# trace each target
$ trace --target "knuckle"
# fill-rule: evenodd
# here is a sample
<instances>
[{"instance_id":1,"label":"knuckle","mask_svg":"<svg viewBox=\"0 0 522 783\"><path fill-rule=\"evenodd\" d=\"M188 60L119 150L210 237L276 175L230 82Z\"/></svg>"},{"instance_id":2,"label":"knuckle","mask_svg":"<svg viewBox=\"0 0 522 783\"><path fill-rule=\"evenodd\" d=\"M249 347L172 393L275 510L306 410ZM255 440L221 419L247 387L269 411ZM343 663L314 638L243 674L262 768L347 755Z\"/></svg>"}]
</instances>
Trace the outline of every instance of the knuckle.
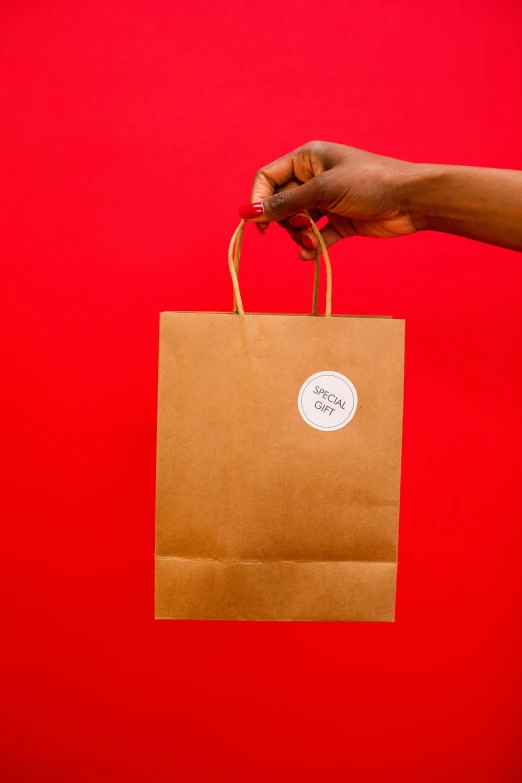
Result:
<instances>
[{"instance_id":1,"label":"knuckle","mask_svg":"<svg viewBox=\"0 0 522 783\"><path fill-rule=\"evenodd\" d=\"M270 200L270 210L273 216L276 220L282 217L284 213L287 202L287 195L283 190L282 192L278 192L273 195Z\"/></svg>"},{"instance_id":2,"label":"knuckle","mask_svg":"<svg viewBox=\"0 0 522 783\"><path fill-rule=\"evenodd\" d=\"M324 153L325 146L325 142L318 140L313 140L304 145L304 149L309 153L319 157Z\"/></svg>"}]
</instances>

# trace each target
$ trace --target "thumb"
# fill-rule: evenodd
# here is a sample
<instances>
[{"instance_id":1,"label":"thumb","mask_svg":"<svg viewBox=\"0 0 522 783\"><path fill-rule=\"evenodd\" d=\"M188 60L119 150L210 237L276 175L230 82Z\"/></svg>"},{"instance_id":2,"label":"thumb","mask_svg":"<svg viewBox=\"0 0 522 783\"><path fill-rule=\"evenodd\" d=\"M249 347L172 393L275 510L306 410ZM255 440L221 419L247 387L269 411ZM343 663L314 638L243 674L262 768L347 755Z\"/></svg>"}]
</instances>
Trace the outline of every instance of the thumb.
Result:
<instances>
[{"instance_id":1,"label":"thumb","mask_svg":"<svg viewBox=\"0 0 522 783\"><path fill-rule=\"evenodd\" d=\"M306 210L328 206L326 202L328 177L328 172L323 172L303 184L293 188L280 191L262 201L263 211L261 216L264 221L280 221L296 213Z\"/></svg>"}]
</instances>

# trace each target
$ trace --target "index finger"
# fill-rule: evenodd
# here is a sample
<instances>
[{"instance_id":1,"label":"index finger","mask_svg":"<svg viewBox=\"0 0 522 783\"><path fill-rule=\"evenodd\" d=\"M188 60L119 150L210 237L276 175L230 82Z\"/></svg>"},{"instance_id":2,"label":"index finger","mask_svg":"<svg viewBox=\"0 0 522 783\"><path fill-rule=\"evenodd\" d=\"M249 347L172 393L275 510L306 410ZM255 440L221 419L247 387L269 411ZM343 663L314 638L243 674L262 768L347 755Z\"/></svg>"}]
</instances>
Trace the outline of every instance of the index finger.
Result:
<instances>
[{"instance_id":1,"label":"index finger","mask_svg":"<svg viewBox=\"0 0 522 783\"><path fill-rule=\"evenodd\" d=\"M263 167L257 172L254 178L251 196L251 202L256 203L260 202L270 197L275 193L276 189L284 185L295 176L293 153L286 155Z\"/></svg>"}]
</instances>

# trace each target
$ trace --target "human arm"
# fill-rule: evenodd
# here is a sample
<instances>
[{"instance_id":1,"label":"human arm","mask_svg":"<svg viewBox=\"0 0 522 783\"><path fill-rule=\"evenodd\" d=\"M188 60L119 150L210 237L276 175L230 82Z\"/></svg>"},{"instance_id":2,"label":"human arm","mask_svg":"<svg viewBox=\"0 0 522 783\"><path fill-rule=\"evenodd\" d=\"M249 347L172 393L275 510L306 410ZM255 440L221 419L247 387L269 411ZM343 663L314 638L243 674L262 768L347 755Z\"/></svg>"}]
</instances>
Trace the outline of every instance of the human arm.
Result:
<instances>
[{"instance_id":1,"label":"human arm","mask_svg":"<svg viewBox=\"0 0 522 783\"><path fill-rule=\"evenodd\" d=\"M328 247L341 239L356 235L380 238L398 237L422 230L434 230L459 235L522 252L522 172L508 170L434 164L417 164L378 155L343 145L325 142L311 142L259 170L254 178L251 203L240 209L241 216L255 222L263 232L271 221L278 221L301 247L300 257L307 261L314 257L317 240L308 230L307 210L315 220L326 214L328 221L321 230Z\"/></svg>"}]
</instances>

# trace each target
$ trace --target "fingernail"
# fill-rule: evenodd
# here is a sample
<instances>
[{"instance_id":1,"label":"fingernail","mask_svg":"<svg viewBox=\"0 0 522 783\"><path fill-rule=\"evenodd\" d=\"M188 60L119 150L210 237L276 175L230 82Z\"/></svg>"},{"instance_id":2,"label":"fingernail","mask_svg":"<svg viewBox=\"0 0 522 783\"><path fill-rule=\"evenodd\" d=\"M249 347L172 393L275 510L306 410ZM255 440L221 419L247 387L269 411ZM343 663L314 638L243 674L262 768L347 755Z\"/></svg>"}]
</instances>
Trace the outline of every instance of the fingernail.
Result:
<instances>
[{"instance_id":1,"label":"fingernail","mask_svg":"<svg viewBox=\"0 0 522 783\"><path fill-rule=\"evenodd\" d=\"M244 205L239 208L239 214L242 219L248 220L253 219L262 215L264 211L264 208L262 202Z\"/></svg>"},{"instance_id":2,"label":"fingernail","mask_svg":"<svg viewBox=\"0 0 522 783\"><path fill-rule=\"evenodd\" d=\"M313 259L304 258L300 255L302 254L300 252L298 255L299 260L303 262L309 262L311 260L315 260Z\"/></svg>"},{"instance_id":3,"label":"fingernail","mask_svg":"<svg viewBox=\"0 0 522 783\"><path fill-rule=\"evenodd\" d=\"M310 249L315 249L315 245L313 240L312 237L305 233L302 237L302 242L304 246Z\"/></svg>"},{"instance_id":4,"label":"fingernail","mask_svg":"<svg viewBox=\"0 0 522 783\"><path fill-rule=\"evenodd\" d=\"M263 235L265 232L269 224L263 223L256 223L254 224L261 235Z\"/></svg>"},{"instance_id":5,"label":"fingernail","mask_svg":"<svg viewBox=\"0 0 522 783\"><path fill-rule=\"evenodd\" d=\"M307 228L311 225L310 221L308 217L303 215L295 215L289 219L290 224L294 227L299 228Z\"/></svg>"}]
</instances>

